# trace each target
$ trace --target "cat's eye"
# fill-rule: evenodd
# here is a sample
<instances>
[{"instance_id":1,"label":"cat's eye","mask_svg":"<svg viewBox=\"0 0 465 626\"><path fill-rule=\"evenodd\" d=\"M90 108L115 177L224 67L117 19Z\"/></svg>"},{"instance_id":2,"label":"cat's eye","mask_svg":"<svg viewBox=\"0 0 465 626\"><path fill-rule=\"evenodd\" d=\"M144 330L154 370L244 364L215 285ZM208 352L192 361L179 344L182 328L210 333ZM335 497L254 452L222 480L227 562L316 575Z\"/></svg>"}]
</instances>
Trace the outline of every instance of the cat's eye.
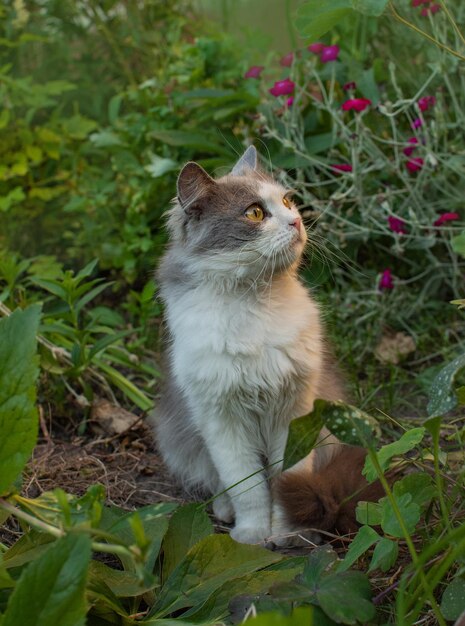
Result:
<instances>
[{"instance_id":1,"label":"cat's eye","mask_svg":"<svg viewBox=\"0 0 465 626\"><path fill-rule=\"evenodd\" d=\"M290 197L286 195L286 196L283 197L282 201L285 207L290 209L291 207L291 201Z\"/></svg>"},{"instance_id":2,"label":"cat's eye","mask_svg":"<svg viewBox=\"0 0 465 626\"><path fill-rule=\"evenodd\" d=\"M245 217L252 221L257 222L263 221L265 215L264 211L259 205L255 204L247 208L245 212Z\"/></svg>"}]
</instances>

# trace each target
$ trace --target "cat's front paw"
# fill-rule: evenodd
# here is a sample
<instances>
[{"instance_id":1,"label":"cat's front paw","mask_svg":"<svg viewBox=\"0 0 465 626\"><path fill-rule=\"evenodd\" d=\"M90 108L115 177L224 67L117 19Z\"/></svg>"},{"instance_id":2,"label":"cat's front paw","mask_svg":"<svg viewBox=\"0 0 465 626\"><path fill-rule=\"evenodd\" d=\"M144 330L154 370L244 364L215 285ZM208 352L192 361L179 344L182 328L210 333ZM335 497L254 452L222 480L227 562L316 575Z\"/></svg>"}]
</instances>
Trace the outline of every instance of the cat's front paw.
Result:
<instances>
[{"instance_id":1,"label":"cat's front paw","mask_svg":"<svg viewBox=\"0 0 465 626\"><path fill-rule=\"evenodd\" d=\"M234 540L240 543L251 544L265 544L270 534L271 530L269 527L245 526L236 526L236 527L231 530L230 535Z\"/></svg>"},{"instance_id":2,"label":"cat's front paw","mask_svg":"<svg viewBox=\"0 0 465 626\"><path fill-rule=\"evenodd\" d=\"M227 493L222 493L216 497L213 501L212 506L214 515L218 520L229 524L233 522L235 517L234 513L234 509L232 504L231 499Z\"/></svg>"}]
</instances>

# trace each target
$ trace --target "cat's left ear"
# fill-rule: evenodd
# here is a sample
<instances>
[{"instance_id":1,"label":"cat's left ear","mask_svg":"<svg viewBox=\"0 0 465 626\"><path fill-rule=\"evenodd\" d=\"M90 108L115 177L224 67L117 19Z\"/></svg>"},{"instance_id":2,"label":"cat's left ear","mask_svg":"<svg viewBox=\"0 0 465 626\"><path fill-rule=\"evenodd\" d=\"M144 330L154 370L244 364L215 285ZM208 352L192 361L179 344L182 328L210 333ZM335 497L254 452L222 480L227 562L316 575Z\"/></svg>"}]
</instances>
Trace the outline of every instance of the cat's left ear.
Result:
<instances>
[{"instance_id":1,"label":"cat's left ear","mask_svg":"<svg viewBox=\"0 0 465 626\"><path fill-rule=\"evenodd\" d=\"M246 174L248 170L255 170L257 167L257 152L255 147L252 145L250 145L234 166L231 172L231 175L238 176Z\"/></svg>"}]
</instances>

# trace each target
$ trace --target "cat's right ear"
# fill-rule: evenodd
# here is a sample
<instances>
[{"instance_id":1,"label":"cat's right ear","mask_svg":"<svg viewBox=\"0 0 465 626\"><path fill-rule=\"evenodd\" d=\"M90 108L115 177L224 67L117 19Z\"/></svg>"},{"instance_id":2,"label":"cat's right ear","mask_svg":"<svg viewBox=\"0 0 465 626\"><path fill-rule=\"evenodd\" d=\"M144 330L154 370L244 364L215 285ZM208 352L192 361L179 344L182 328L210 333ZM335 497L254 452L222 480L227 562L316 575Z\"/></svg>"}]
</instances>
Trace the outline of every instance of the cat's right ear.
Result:
<instances>
[{"instance_id":1,"label":"cat's right ear","mask_svg":"<svg viewBox=\"0 0 465 626\"><path fill-rule=\"evenodd\" d=\"M177 197L180 204L187 214L192 209L197 206L197 202L210 188L216 184L215 182L201 166L194 162L188 162L183 168L180 173L177 182Z\"/></svg>"}]
</instances>

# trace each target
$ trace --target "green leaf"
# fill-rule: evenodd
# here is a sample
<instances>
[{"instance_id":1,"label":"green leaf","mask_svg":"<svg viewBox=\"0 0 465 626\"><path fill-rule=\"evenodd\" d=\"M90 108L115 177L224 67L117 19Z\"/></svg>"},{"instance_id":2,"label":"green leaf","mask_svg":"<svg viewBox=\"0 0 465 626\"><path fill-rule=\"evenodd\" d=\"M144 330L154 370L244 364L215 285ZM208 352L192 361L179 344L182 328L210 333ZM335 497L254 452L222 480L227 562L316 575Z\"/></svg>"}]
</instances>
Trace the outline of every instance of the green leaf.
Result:
<instances>
[{"instance_id":1,"label":"green leaf","mask_svg":"<svg viewBox=\"0 0 465 626\"><path fill-rule=\"evenodd\" d=\"M13 206L19 203L24 200L26 196L21 186L17 186L10 191L6 196L0 197L0 211L6 212Z\"/></svg>"},{"instance_id":2,"label":"green leaf","mask_svg":"<svg viewBox=\"0 0 465 626\"><path fill-rule=\"evenodd\" d=\"M375 526L381 524L382 512L382 504L375 502L367 502L361 501L357 503L356 512L356 519L359 523L363 525L368 525Z\"/></svg>"},{"instance_id":3,"label":"green leaf","mask_svg":"<svg viewBox=\"0 0 465 626\"><path fill-rule=\"evenodd\" d=\"M445 619L450 620L457 620L465 610L465 580L457 576L445 589L442 596L440 608Z\"/></svg>"},{"instance_id":4,"label":"green leaf","mask_svg":"<svg viewBox=\"0 0 465 626\"><path fill-rule=\"evenodd\" d=\"M420 519L421 515L421 509L419 505L412 501L412 497L408 492L399 496L394 496L397 505L408 533L411 534L414 530L416 525ZM395 537L404 538L404 534L391 503L387 497L383 501L383 508L381 525L384 532Z\"/></svg>"},{"instance_id":5,"label":"green leaf","mask_svg":"<svg viewBox=\"0 0 465 626\"><path fill-rule=\"evenodd\" d=\"M148 543L145 550L145 567L148 572L152 572L165 534L168 528L168 520L167 516L178 505L170 503L159 503L141 508L135 512L116 514L107 509L103 511L101 527L113 536L128 545L136 543L137 539L136 535L139 530L139 523L145 539ZM134 572L134 564L131 559L121 556L121 560L126 570ZM137 522L134 526L134 516L138 517Z\"/></svg>"},{"instance_id":6,"label":"green leaf","mask_svg":"<svg viewBox=\"0 0 465 626\"><path fill-rule=\"evenodd\" d=\"M169 521L169 526L163 542L163 580L166 580L175 568L181 561L187 553L197 542L213 533L213 526L203 506L197 503L193 503L181 507L176 510Z\"/></svg>"},{"instance_id":7,"label":"green leaf","mask_svg":"<svg viewBox=\"0 0 465 626\"><path fill-rule=\"evenodd\" d=\"M377 17L381 15L384 11L388 3L388 0L351 0L351 3L354 10L365 15L370 16Z\"/></svg>"},{"instance_id":8,"label":"green leaf","mask_svg":"<svg viewBox=\"0 0 465 626\"><path fill-rule=\"evenodd\" d=\"M420 472L409 474L394 484L393 492L396 497L399 497L406 493L410 494L412 498L412 502L416 503L418 506L423 507L429 503L436 493L436 488L430 475Z\"/></svg>"},{"instance_id":9,"label":"green leaf","mask_svg":"<svg viewBox=\"0 0 465 626\"><path fill-rule=\"evenodd\" d=\"M452 238L451 239L451 246L454 252L460 255L465 258L465 231L464 231L459 235Z\"/></svg>"},{"instance_id":10,"label":"green leaf","mask_svg":"<svg viewBox=\"0 0 465 626\"><path fill-rule=\"evenodd\" d=\"M465 366L465 353L456 358L442 369L432 382L429 395L430 400L427 408L429 417L443 415L457 406L457 397L453 387L455 377Z\"/></svg>"},{"instance_id":11,"label":"green leaf","mask_svg":"<svg viewBox=\"0 0 465 626\"><path fill-rule=\"evenodd\" d=\"M210 535L192 547L186 556L174 570L164 585L155 605L152 609L150 616L162 617L180 609L198 605L206 601L209 596L227 581L231 581L281 560L281 556L270 552L258 546L237 543L227 535Z\"/></svg>"},{"instance_id":12,"label":"green leaf","mask_svg":"<svg viewBox=\"0 0 465 626\"><path fill-rule=\"evenodd\" d=\"M379 569L384 572L388 571L393 566L397 559L398 553L398 543L390 539L384 537L380 539L375 548L369 568L369 572Z\"/></svg>"},{"instance_id":13,"label":"green leaf","mask_svg":"<svg viewBox=\"0 0 465 626\"><path fill-rule=\"evenodd\" d=\"M5 589L13 588L15 585L15 581L11 577L6 569L5 565L0 554L0 590Z\"/></svg>"},{"instance_id":14,"label":"green leaf","mask_svg":"<svg viewBox=\"0 0 465 626\"><path fill-rule=\"evenodd\" d=\"M329 617L338 623L349 624L366 623L375 616L375 608L371 601L371 588L367 576L360 572L348 571L328 575L323 578L316 593L316 597L321 607Z\"/></svg>"},{"instance_id":15,"label":"green leaf","mask_svg":"<svg viewBox=\"0 0 465 626\"><path fill-rule=\"evenodd\" d=\"M84 626L87 609L85 599L85 589L87 570L91 554L91 539L86 535L76 535L70 534L55 542L41 557L30 564L22 573L10 598L2 626L17 626L21 625L36 626Z\"/></svg>"},{"instance_id":16,"label":"green leaf","mask_svg":"<svg viewBox=\"0 0 465 626\"><path fill-rule=\"evenodd\" d=\"M322 577L330 571L333 570L337 562L337 553L329 546L319 546L313 550L306 561L302 575L298 577L298 581L303 583L315 589Z\"/></svg>"},{"instance_id":17,"label":"green leaf","mask_svg":"<svg viewBox=\"0 0 465 626\"><path fill-rule=\"evenodd\" d=\"M331 402L323 400L315 400L315 410L318 411L325 426L342 442L351 445L360 445L366 447L373 443L374 437L379 434L379 426L375 418L361 410L353 406L340 401L335 401Z\"/></svg>"},{"instance_id":18,"label":"green leaf","mask_svg":"<svg viewBox=\"0 0 465 626\"><path fill-rule=\"evenodd\" d=\"M344 571L350 568L370 547L381 539L380 535L372 528L366 525L361 527L353 541L351 543L344 559L338 568L338 571Z\"/></svg>"},{"instance_id":19,"label":"green leaf","mask_svg":"<svg viewBox=\"0 0 465 626\"><path fill-rule=\"evenodd\" d=\"M229 613L228 606L233 597L243 594L252 595L266 593L276 584L281 583L290 582L297 574L300 568L295 568L290 570L282 570L276 571L264 570L248 574L231 581L226 582L212 594L203 605L199 608L195 606L184 614L183 612L183 617L189 618L202 623L206 620L220 620L226 617Z\"/></svg>"},{"instance_id":20,"label":"green leaf","mask_svg":"<svg viewBox=\"0 0 465 626\"><path fill-rule=\"evenodd\" d=\"M421 442L426 432L425 428L421 427L417 427L405 432L400 439L392 443L382 447L379 451L375 453L382 471L384 471L388 468L390 460L395 456L402 455L411 450ZM377 479L378 475L370 456L367 456L364 467L363 472L368 482L372 482Z\"/></svg>"},{"instance_id":21,"label":"green leaf","mask_svg":"<svg viewBox=\"0 0 465 626\"><path fill-rule=\"evenodd\" d=\"M284 470L292 466L307 455L314 446L323 424L319 416L313 412L305 416L297 418L291 421L289 428L288 436L284 456Z\"/></svg>"},{"instance_id":22,"label":"green leaf","mask_svg":"<svg viewBox=\"0 0 465 626\"><path fill-rule=\"evenodd\" d=\"M311 41L315 41L330 30L339 23L353 16L352 4L350 0L308 0L303 5L298 8L296 15L295 25L301 36L306 38Z\"/></svg>"},{"instance_id":23,"label":"green leaf","mask_svg":"<svg viewBox=\"0 0 465 626\"><path fill-rule=\"evenodd\" d=\"M41 310L39 305L33 305L24 310L16 310L10 316L0 320L0 493L6 491L16 479L24 467L36 443L38 428L38 417L35 405L36 396L35 383L38 373L38 362L36 342L36 336Z\"/></svg>"},{"instance_id":24,"label":"green leaf","mask_svg":"<svg viewBox=\"0 0 465 626\"><path fill-rule=\"evenodd\" d=\"M138 574L132 572L117 570L110 567L99 561L92 560L90 564L89 569L89 582L96 583L97 581L105 583L115 597L135 597L143 594L152 589L158 583L154 576L148 578L148 580L142 580Z\"/></svg>"}]
</instances>

